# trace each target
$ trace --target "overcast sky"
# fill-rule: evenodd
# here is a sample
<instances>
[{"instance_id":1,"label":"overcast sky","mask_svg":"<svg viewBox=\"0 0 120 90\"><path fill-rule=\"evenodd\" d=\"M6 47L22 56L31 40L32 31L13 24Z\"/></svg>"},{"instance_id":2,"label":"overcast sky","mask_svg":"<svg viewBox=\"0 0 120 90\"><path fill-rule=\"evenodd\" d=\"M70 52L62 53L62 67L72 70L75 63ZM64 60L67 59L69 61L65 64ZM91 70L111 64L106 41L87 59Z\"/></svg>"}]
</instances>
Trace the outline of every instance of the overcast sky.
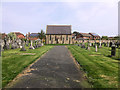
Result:
<instances>
[{"instance_id":1,"label":"overcast sky","mask_svg":"<svg viewBox=\"0 0 120 90\"><path fill-rule=\"evenodd\" d=\"M61 25L72 25L72 32L75 31L81 32L84 33L93 32L99 34L100 36L105 35L110 36L114 36L118 35L118 3L116 2L3 2L2 5L2 32L9 33L9 32L18 31L23 33L24 34L28 33L29 32L36 32L34 33L40 32L41 28L42 29L46 32L46 25L60 24Z\"/></svg>"}]
</instances>

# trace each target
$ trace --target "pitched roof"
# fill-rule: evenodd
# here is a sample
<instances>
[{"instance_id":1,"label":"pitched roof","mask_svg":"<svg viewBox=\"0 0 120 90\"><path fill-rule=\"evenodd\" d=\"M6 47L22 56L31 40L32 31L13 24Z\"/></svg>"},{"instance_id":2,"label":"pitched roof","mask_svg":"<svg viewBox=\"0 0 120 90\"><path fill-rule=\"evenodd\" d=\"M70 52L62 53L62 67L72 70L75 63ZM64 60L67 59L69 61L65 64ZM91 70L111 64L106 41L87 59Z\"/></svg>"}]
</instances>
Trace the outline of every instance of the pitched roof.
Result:
<instances>
[{"instance_id":1,"label":"pitched roof","mask_svg":"<svg viewBox=\"0 0 120 90\"><path fill-rule=\"evenodd\" d=\"M91 34L93 36L100 36L98 34L94 33L88 33Z\"/></svg>"},{"instance_id":2,"label":"pitched roof","mask_svg":"<svg viewBox=\"0 0 120 90\"><path fill-rule=\"evenodd\" d=\"M23 35L23 36L25 35L19 32L11 32L16 34L16 36Z\"/></svg>"},{"instance_id":3,"label":"pitched roof","mask_svg":"<svg viewBox=\"0 0 120 90\"><path fill-rule=\"evenodd\" d=\"M19 32L13 32L11 33L15 33L17 37L17 38L21 38L21 39L26 37L24 36L25 35Z\"/></svg>"},{"instance_id":4,"label":"pitched roof","mask_svg":"<svg viewBox=\"0 0 120 90\"><path fill-rule=\"evenodd\" d=\"M37 33L32 33L31 32L30 37L38 37L40 35Z\"/></svg>"},{"instance_id":5,"label":"pitched roof","mask_svg":"<svg viewBox=\"0 0 120 90\"><path fill-rule=\"evenodd\" d=\"M71 25L47 25L46 35L47 34L51 34L60 35L63 34L61 35L66 35L71 34Z\"/></svg>"},{"instance_id":6,"label":"pitched roof","mask_svg":"<svg viewBox=\"0 0 120 90\"><path fill-rule=\"evenodd\" d=\"M90 37L92 36L88 33L80 33L82 36L86 37Z\"/></svg>"}]
</instances>

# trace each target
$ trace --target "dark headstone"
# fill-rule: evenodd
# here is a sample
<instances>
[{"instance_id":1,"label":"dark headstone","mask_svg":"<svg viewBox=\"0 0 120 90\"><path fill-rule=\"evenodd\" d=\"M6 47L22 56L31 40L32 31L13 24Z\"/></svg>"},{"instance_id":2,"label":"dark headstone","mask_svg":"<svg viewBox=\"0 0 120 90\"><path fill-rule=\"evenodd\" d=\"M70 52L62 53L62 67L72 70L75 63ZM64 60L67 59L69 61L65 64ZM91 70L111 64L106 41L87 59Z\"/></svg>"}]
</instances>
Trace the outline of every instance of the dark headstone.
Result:
<instances>
[{"instance_id":1,"label":"dark headstone","mask_svg":"<svg viewBox=\"0 0 120 90\"><path fill-rule=\"evenodd\" d=\"M94 46L93 42L92 45L93 46Z\"/></svg>"},{"instance_id":2,"label":"dark headstone","mask_svg":"<svg viewBox=\"0 0 120 90\"><path fill-rule=\"evenodd\" d=\"M32 46L35 48L36 48L36 45Z\"/></svg>"},{"instance_id":3,"label":"dark headstone","mask_svg":"<svg viewBox=\"0 0 120 90\"><path fill-rule=\"evenodd\" d=\"M106 47L106 43L104 43L104 47Z\"/></svg>"},{"instance_id":4,"label":"dark headstone","mask_svg":"<svg viewBox=\"0 0 120 90\"><path fill-rule=\"evenodd\" d=\"M116 47L117 46L113 45L111 47L111 56L115 56L116 54Z\"/></svg>"},{"instance_id":5,"label":"dark headstone","mask_svg":"<svg viewBox=\"0 0 120 90\"><path fill-rule=\"evenodd\" d=\"M114 45L118 46L116 47L119 48L119 42L115 42L117 43Z\"/></svg>"},{"instance_id":6,"label":"dark headstone","mask_svg":"<svg viewBox=\"0 0 120 90\"><path fill-rule=\"evenodd\" d=\"M112 46L112 42L110 42L110 48Z\"/></svg>"},{"instance_id":7,"label":"dark headstone","mask_svg":"<svg viewBox=\"0 0 120 90\"><path fill-rule=\"evenodd\" d=\"M77 44L77 46L81 46L81 44Z\"/></svg>"}]
</instances>

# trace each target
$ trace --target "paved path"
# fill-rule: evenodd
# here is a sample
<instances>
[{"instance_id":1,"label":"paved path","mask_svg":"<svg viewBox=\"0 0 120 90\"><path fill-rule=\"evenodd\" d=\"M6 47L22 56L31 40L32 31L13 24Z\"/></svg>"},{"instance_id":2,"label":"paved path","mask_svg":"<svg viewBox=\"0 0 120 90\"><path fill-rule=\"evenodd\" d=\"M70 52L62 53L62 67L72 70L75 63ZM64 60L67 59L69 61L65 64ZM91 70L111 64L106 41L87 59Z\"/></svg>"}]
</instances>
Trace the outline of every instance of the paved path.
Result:
<instances>
[{"instance_id":1,"label":"paved path","mask_svg":"<svg viewBox=\"0 0 120 90\"><path fill-rule=\"evenodd\" d=\"M67 48L63 46L56 46L49 51L39 60L30 67L31 69L31 71L18 79L14 84L12 87L15 88L81 88L88 87L88 84L83 78L80 70L78 69L77 68L72 58L71 58Z\"/></svg>"}]
</instances>

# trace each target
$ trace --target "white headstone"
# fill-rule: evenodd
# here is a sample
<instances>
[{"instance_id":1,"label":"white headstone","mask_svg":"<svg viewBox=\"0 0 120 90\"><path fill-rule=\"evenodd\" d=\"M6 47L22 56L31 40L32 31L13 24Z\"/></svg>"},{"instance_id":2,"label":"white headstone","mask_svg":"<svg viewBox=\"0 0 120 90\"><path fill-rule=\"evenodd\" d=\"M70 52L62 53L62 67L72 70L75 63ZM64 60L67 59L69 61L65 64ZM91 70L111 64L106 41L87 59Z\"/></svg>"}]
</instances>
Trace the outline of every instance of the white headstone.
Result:
<instances>
[{"instance_id":1,"label":"white headstone","mask_svg":"<svg viewBox=\"0 0 120 90\"><path fill-rule=\"evenodd\" d=\"M32 39L31 42L31 47L30 45L29 49L35 49L32 45Z\"/></svg>"},{"instance_id":2,"label":"white headstone","mask_svg":"<svg viewBox=\"0 0 120 90\"><path fill-rule=\"evenodd\" d=\"M97 53L97 45L95 45L95 50Z\"/></svg>"}]
</instances>

